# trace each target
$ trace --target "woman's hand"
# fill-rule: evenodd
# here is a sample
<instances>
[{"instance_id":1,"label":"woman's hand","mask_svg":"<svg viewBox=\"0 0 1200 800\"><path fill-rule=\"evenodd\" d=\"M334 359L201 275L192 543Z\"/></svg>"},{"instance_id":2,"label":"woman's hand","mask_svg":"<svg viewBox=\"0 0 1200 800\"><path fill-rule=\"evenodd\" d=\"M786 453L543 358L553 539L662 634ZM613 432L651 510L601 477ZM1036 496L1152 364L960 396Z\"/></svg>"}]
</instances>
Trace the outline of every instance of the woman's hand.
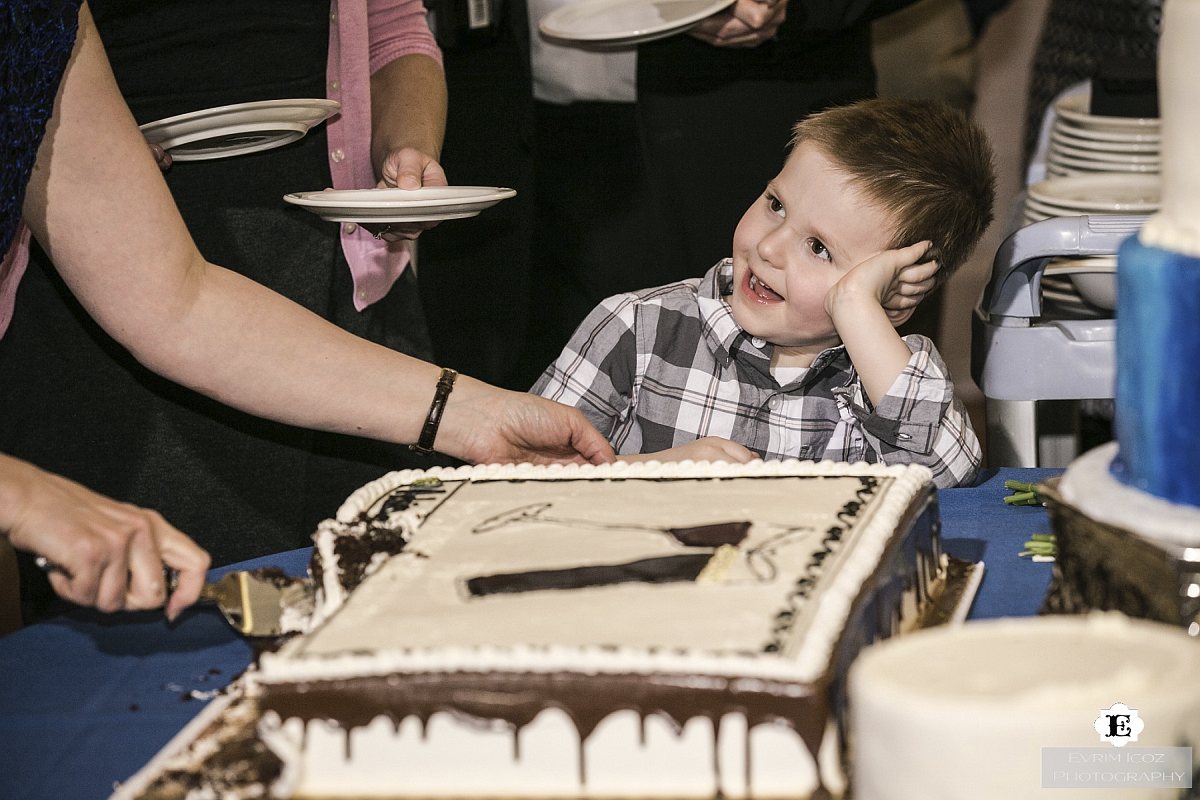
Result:
<instances>
[{"instance_id":1,"label":"woman's hand","mask_svg":"<svg viewBox=\"0 0 1200 800\"><path fill-rule=\"evenodd\" d=\"M714 46L744 48L755 47L773 38L786 18L787 0L736 0L734 5L703 20L687 32L693 36Z\"/></svg>"},{"instance_id":2,"label":"woman's hand","mask_svg":"<svg viewBox=\"0 0 1200 800\"><path fill-rule=\"evenodd\" d=\"M0 533L6 533L13 547L42 555L60 568L49 573L50 584L60 596L72 602L108 612L158 608L166 604L166 616L171 620L198 598L210 561L206 552L153 511L109 499L63 477L49 473L20 460L0 455ZM168 602L163 565L178 571L178 585Z\"/></svg>"},{"instance_id":3,"label":"woman's hand","mask_svg":"<svg viewBox=\"0 0 1200 800\"><path fill-rule=\"evenodd\" d=\"M435 442L436 450L473 463L606 463L614 460L611 446L577 409L530 394L505 390L460 375L449 398Z\"/></svg>"},{"instance_id":4,"label":"woman's hand","mask_svg":"<svg viewBox=\"0 0 1200 800\"><path fill-rule=\"evenodd\" d=\"M415 148L403 147L389 152L384 160L381 179L376 188L395 188L411 190L429 186L447 186L448 182L443 169L435 158ZM379 224L363 225L377 238L390 242L417 239L423 231L436 227L438 221L425 222Z\"/></svg>"},{"instance_id":5,"label":"woman's hand","mask_svg":"<svg viewBox=\"0 0 1200 800\"><path fill-rule=\"evenodd\" d=\"M622 461L647 461L676 462L689 460L694 461L747 463L760 457L740 444L721 437L709 436L659 452L617 457Z\"/></svg>"}]
</instances>

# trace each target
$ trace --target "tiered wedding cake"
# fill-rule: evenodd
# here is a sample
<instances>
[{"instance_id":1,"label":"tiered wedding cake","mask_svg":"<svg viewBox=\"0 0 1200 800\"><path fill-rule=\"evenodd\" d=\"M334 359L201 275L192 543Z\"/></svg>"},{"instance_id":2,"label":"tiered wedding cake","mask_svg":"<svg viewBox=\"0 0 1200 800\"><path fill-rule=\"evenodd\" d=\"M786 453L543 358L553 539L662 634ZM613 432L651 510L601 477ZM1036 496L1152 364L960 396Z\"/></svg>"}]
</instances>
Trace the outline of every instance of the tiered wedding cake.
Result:
<instances>
[{"instance_id":1,"label":"tiered wedding cake","mask_svg":"<svg viewBox=\"0 0 1200 800\"><path fill-rule=\"evenodd\" d=\"M1159 82L1163 164L1161 209L1120 250L1118 267L1116 442L1086 453L1070 466L1050 497L1058 536L1057 588L1050 605L1058 610L1113 609L1186 627L1192 635L1200 635L1200 236L1200 105L1193 95L1200 64L1200 0L1169 0L1165 7L1159 57Z\"/></svg>"}]
</instances>

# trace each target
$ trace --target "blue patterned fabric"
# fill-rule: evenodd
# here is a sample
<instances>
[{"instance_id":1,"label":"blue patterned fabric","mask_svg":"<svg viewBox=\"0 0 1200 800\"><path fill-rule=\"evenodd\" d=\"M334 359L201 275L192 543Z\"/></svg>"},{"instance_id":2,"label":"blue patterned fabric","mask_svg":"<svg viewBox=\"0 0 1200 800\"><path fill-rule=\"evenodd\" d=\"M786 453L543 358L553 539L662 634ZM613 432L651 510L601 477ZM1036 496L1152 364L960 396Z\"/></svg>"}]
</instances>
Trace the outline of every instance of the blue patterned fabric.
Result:
<instances>
[{"instance_id":1,"label":"blue patterned fabric","mask_svg":"<svg viewBox=\"0 0 1200 800\"><path fill-rule=\"evenodd\" d=\"M8 251L19 220L27 183L52 109L57 90L75 39L81 0L0 0L0 148L4 149L0 157L0 255Z\"/></svg>"}]
</instances>

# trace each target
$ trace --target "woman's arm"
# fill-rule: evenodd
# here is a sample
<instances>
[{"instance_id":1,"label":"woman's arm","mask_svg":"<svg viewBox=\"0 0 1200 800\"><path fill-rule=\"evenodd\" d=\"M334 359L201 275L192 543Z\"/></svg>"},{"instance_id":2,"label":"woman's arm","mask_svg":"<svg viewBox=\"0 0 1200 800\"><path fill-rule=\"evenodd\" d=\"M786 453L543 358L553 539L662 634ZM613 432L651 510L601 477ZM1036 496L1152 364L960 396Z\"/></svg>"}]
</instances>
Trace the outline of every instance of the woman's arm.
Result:
<instances>
[{"instance_id":1,"label":"woman's arm","mask_svg":"<svg viewBox=\"0 0 1200 800\"><path fill-rule=\"evenodd\" d=\"M287 423L397 442L417 440L440 372L437 367L358 339L250 280L205 261L195 248L165 184L115 84L86 4L80 14L80 31L29 186L24 209L27 221L73 292L96 321L149 369L239 409ZM602 438L573 410L462 378L450 394L436 448L469 461L514 460L609 460L612 452Z\"/></svg>"},{"instance_id":2,"label":"woman's arm","mask_svg":"<svg viewBox=\"0 0 1200 800\"><path fill-rule=\"evenodd\" d=\"M438 162L444 134L447 98L446 88L441 67L425 55L407 55L390 62L371 76L372 136L372 156L377 172L386 183L404 188L417 188L422 185L446 185L446 178Z\"/></svg>"},{"instance_id":3,"label":"woman's arm","mask_svg":"<svg viewBox=\"0 0 1200 800\"><path fill-rule=\"evenodd\" d=\"M370 84L372 135L372 160L377 174L386 184L403 188L417 188L423 185L446 185L446 178L438 161L444 137L447 108L447 89L436 43L428 27L424 5L420 0L368 0L368 18L371 73Z\"/></svg>"}]
</instances>

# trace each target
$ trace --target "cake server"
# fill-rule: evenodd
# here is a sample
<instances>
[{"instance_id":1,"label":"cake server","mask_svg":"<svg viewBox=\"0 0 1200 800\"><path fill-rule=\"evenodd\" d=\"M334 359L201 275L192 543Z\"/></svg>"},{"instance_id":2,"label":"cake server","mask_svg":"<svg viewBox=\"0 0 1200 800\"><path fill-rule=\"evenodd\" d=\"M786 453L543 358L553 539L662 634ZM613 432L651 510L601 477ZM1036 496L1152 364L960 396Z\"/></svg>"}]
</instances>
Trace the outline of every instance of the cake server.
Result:
<instances>
[{"instance_id":1,"label":"cake server","mask_svg":"<svg viewBox=\"0 0 1200 800\"><path fill-rule=\"evenodd\" d=\"M201 592L200 600L214 604L232 627L246 637L274 637L297 632L299 628L285 624L284 615L290 609L306 616L312 609L312 582L287 576L279 569L250 571L242 570L228 573L214 582L206 582Z\"/></svg>"},{"instance_id":2,"label":"cake server","mask_svg":"<svg viewBox=\"0 0 1200 800\"><path fill-rule=\"evenodd\" d=\"M226 574L214 582L205 582L198 601L214 604L230 625L245 637L275 637L298 631L298 627L284 624L285 611L293 610L298 619L307 616L311 611L313 602L311 581L289 577L279 569L267 569L234 571ZM67 573L63 567L41 556L34 561L42 571ZM173 569L165 568L168 595L176 589L177 576Z\"/></svg>"}]
</instances>

